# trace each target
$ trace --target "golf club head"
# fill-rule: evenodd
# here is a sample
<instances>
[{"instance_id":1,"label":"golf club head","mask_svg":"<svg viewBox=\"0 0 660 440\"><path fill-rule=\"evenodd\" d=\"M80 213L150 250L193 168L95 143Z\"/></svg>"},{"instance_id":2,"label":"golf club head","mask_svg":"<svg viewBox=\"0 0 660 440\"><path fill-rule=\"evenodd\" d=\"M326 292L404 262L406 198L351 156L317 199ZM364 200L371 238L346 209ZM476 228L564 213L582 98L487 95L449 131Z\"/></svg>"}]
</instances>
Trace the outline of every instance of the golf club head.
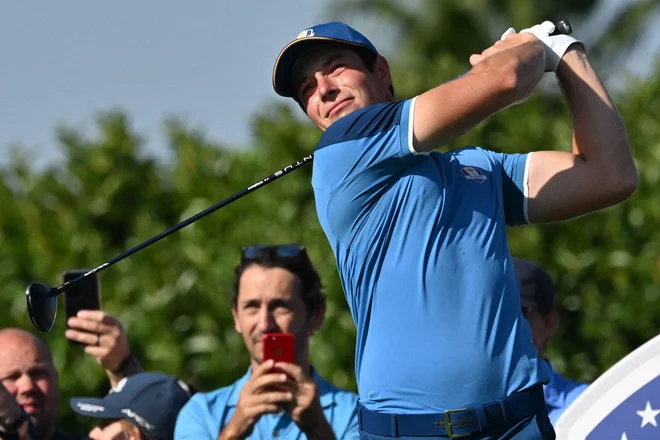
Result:
<instances>
[{"instance_id":1,"label":"golf club head","mask_svg":"<svg viewBox=\"0 0 660 440\"><path fill-rule=\"evenodd\" d=\"M33 283L26 288L26 293L29 317L36 329L42 332L49 332L52 328L56 317L58 304L57 292L53 288L41 283Z\"/></svg>"}]
</instances>

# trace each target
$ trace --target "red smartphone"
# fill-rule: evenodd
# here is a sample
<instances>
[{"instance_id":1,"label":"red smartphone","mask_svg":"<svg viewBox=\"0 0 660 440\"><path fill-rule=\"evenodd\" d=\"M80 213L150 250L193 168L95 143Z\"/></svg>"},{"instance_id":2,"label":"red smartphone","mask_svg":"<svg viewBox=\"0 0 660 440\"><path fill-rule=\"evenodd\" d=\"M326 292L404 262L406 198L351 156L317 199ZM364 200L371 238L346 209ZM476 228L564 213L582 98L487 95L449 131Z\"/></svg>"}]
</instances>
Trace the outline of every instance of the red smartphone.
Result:
<instances>
[{"instance_id":1,"label":"red smartphone","mask_svg":"<svg viewBox=\"0 0 660 440\"><path fill-rule=\"evenodd\" d=\"M64 293L66 315L66 319L76 315L81 310L100 310L101 304L101 299L100 284L98 274L94 274L84 279ZM88 272L90 269L72 269L63 272L63 282L68 282ZM69 346L86 346L84 344L68 339Z\"/></svg>"},{"instance_id":2,"label":"red smartphone","mask_svg":"<svg viewBox=\"0 0 660 440\"><path fill-rule=\"evenodd\" d=\"M277 362L295 363L295 337L293 334L285 333L265 333L262 340L263 356L263 362L272 359Z\"/></svg>"}]
</instances>

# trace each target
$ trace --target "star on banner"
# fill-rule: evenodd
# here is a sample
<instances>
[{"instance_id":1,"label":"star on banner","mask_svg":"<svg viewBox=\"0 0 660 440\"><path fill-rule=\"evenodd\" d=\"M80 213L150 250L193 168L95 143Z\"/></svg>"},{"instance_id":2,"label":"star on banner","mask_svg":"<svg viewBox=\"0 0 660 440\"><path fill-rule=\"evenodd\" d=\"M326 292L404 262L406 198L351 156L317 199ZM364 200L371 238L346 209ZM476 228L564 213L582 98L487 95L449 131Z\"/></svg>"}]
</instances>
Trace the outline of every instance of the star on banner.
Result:
<instances>
[{"instance_id":1,"label":"star on banner","mask_svg":"<svg viewBox=\"0 0 660 440\"><path fill-rule=\"evenodd\" d=\"M660 414L660 410L654 410L651 406L649 401L646 402L646 408L642 411L636 411L637 415L642 417L641 427L643 427L650 423L655 427L657 427L656 415Z\"/></svg>"}]
</instances>

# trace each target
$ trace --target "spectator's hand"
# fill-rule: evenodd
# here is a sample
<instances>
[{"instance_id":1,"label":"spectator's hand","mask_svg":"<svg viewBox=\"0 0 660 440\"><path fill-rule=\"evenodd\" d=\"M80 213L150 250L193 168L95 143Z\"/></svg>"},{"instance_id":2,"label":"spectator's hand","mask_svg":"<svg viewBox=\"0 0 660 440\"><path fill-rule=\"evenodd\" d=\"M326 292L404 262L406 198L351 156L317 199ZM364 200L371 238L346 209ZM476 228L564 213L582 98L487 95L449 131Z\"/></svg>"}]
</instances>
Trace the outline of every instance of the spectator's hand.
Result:
<instances>
[{"instance_id":1,"label":"spectator's hand","mask_svg":"<svg viewBox=\"0 0 660 440\"><path fill-rule=\"evenodd\" d=\"M280 362L275 364L276 369L285 373L289 379L284 387L293 394L293 401L285 406L286 411L290 413L293 420L306 435L309 439L316 438L334 438L333 431L326 419L321 405L318 386L314 379L304 372L300 366L293 364Z\"/></svg>"},{"instance_id":2,"label":"spectator's hand","mask_svg":"<svg viewBox=\"0 0 660 440\"><path fill-rule=\"evenodd\" d=\"M290 403L293 399L292 393L283 389L287 381L287 375L281 372L272 372L274 364L273 360L268 360L252 370L251 376L242 388L234 414L230 421L221 434L219 438L244 438L250 434L260 417L265 414L283 412L285 404Z\"/></svg>"},{"instance_id":3,"label":"spectator's hand","mask_svg":"<svg viewBox=\"0 0 660 440\"><path fill-rule=\"evenodd\" d=\"M0 381L0 426L4 426L8 422L19 418L22 412L22 408L18 403L13 395L6 389L4 385Z\"/></svg>"},{"instance_id":4,"label":"spectator's hand","mask_svg":"<svg viewBox=\"0 0 660 440\"><path fill-rule=\"evenodd\" d=\"M7 427L12 425L23 416L23 410L13 395L4 386L0 381L0 433L5 432ZM25 432L19 433L19 439L30 438L26 430Z\"/></svg>"},{"instance_id":5,"label":"spectator's hand","mask_svg":"<svg viewBox=\"0 0 660 440\"><path fill-rule=\"evenodd\" d=\"M81 310L67 321L68 326L72 328L66 330L65 335L68 339L86 344L85 352L95 357L98 363L105 369L112 372L117 371L122 364L131 355L130 348L126 334L122 326L117 319L100 310Z\"/></svg>"}]
</instances>

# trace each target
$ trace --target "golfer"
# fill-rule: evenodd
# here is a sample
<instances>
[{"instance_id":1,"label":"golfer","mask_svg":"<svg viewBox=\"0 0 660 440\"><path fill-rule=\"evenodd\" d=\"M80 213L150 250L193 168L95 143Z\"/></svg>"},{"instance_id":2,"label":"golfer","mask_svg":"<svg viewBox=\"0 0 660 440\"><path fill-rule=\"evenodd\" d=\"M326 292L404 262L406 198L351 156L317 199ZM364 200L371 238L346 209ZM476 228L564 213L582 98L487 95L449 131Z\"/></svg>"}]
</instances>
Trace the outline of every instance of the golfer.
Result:
<instances>
[{"instance_id":1,"label":"golfer","mask_svg":"<svg viewBox=\"0 0 660 440\"><path fill-rule=\"evenodd\" d=\"M294 99L323 133L315 151L312 182L319 220L333 250L345 293L357 329L356 372L360 401L361 439L402 438L556 438L545 407L542 384L548 383L551 372L533 345L530 327L522 315L516 275L507 244L506 225L562 221L624 202L637 188L637 175L624 125L604 87L588 60L584 44L567 35L550 36L555 25L548 21L517 33L511 28L494 45L470 57L471 69L464 75L410 99L395 100L389 64L366 37L345 24L333 21L306 29L280 52L274 67L273 84L277 94ZM557 77L568 103L573 130L571 151L540 151L528 154L502 154L472 145L442 154L433 152L501 110L524 102L546 71Z\"/></svg>"}]
</instances>

